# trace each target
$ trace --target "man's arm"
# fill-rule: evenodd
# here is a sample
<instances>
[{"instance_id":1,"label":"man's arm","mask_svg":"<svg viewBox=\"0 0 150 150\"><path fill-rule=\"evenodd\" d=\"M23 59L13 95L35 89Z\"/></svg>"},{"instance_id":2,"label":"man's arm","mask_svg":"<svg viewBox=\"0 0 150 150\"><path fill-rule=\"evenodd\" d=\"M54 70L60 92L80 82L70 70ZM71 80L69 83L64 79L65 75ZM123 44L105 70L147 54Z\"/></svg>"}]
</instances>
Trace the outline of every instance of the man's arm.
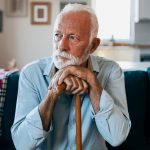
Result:
<instances>
[{"instance_id":1,"label":"man's arm","mask_svg":"<svg viewBox=\"0 0 150 150\"><path fill-rule=\"evenodd\" d=\"M40 103L39 107L39 111L41 118L43 126L43 129L46 131L50 130L49 129L50 124L52 116L53 110L54 109L57 98L63 91L68 92L72 94L81 94L87 91L88 87L88 86L85 81L82 80L76 77L71 76L67 76L64 80L64 83L60 85L55 88L49 87L48 94L47 94L45 99ZM55 77L54 80L56 79Z\"/></svg>"},{"instance_id":2,"label":"man's arm","mask_svg":"<svg viewBox=\"0 0 150 150\"><path fill-rule=\"evenodd\" d=\"M69 74L75 75L76 76L84 80L88 83L90 88L89 90L89 94L92 106L93 106L93 118L99 131L106 141L108 141L111 145L116 146L122 143L126 138L129 132L131 125L128 112L126 99L125 88L124 80L124 76L122 71L118 65L114 64L114 65L109 68L108 67L109 76L108 76L105 89L102 88L100 82L95 76L92 72L85 68L80 67L76 67L74 66L66 68L66 71L63 72L59 79L58 84L61 84L64 78Z\"/></svg>"},{"instance_id":3,"label":"man's arm","mask_svg":"<svg viewBox=\"0 0 150 150\"><path fill-rule=\"evenodd\" d=\"M52 115L53 111L56 101L57 97L55 93L51 90L48 90L48 92L44 100L40 103L39 107L39 111L42 122L43 128L45 131L48 131L50 126Z\"/></svg>"},{"instance_id":4,"label":"man's arm","mask_svg":"<svg viewBox=\"0 0 150 150\"><path fill-rule=\"evenodd\" d=\"M22 70L20 74L19 83L18 94L16 108L15 119L13 125L11 129L12 137L16 149L20 149L25 150L34 149L46 138L48 134L52 129L52 126L47 133L43 128L42 123L39 111L38 105L39 105L41 100L38 92L34 83L34 67L30 66L29 67Z\"/></svg>"},{"instance_id":5,"label":"man's arm","mask_svg":"<svg viewBox=\"0 0 150 150\"><path fill-rule=\"evenodd\" d=\"M11 127L12 138L14 142L16 149L21 149L25 150L34 149L38 147L46 138L53 128L51 122L52 115L55 105L57 98L57 96L61 94L56 89L50 88L49 88L45 97L43 100L40 99L41 97L37 88L34 81L36 77L34 77L34 73L39 73L33 69L36 67L30 68L30 67L22 70L20 74L19 83L19 87L17 101L16 109L15 118L12 128ZM78 93L84 93L87 89L87 84L86 84L80 80L82 79L75 78L71 76L72 77L68 77L63 81L66 85L66 89L71 92ZM71 83L76 83L72 85L71 84ZM39 77L36 79L39 80ZM43 85L38 85L41 86Z\"/></svg>"},{"instance_id":6,"label":"man's arm","mask_svg":"<svg viewBox=\"0 0 150 150\"><path fill-rule=\"evenodd\" d=\"M128 135L131 127L131 124L128 112L126 96L124 78L124 74L120 67L116 64L114 63L111 68L107 68L111 70L110 71L105 87L102 92L100 104L100 110L97 114L93 114L93 118L95 119L95 122L99 131L107 142L108 142L113 146L117 146L124 142Z\"/></svg>"}]
</instances>

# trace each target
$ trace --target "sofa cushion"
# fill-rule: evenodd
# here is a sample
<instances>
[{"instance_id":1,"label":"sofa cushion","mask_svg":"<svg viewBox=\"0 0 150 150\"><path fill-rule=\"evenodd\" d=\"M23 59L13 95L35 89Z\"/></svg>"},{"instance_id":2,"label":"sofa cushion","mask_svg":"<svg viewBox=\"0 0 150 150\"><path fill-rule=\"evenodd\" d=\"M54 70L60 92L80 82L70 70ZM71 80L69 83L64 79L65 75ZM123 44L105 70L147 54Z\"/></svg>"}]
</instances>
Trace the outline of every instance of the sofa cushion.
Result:
<instances>
[{"instance_id":1,"label":"sofa cushion","mask_svg":"<svg viewBox=\"0 0 150 150\"><path fill-rule=\"evenodd\" d=\"M147 72L143 71L127 71L124 73L125 77L125 84L127 99L129 113L132 125L131 124L131 129L129 134L126 140L122 145L115 148L114 148L109 145L108 144L109 149L123 150L138 149L139 147L143 147L143 149L147 142L146 133L146 121L147 117L146 112L147 101L149 98L149 93L148 76ZM150 145L148 145L148 146L150 150Z\"/></svg>"},{"instance_id":2,"label":"sofa cushion","mask_svg":"<svg viewBox=\"0 0 150 150\"><path fill-rule=\"evenodd\" d=\"M125 82L126 90L128 105L129 112L132 124L131 130L127 139L126 142L128 145L128 147L136 147L138 148L140 146L145 145L146 141L147 141L146 136L146 123L147 117L146 112L147 104L149 97L149 89L148 76L147 72L143 71L127 71L129 72L125 72Z\"/></svg>"}]
</instances>

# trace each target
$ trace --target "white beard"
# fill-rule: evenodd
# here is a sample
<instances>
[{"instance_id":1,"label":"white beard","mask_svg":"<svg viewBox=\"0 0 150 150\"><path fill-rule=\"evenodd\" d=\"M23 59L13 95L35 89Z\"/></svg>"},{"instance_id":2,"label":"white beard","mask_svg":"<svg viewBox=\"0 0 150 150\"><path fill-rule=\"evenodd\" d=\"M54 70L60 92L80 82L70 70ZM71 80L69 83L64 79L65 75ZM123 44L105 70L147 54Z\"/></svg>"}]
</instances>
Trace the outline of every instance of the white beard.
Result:
<instances>
[{"instance_id":1,"label":"white beard","mask_svg":"<svg viewBox=\"0 0 150 150\"><path fill-rule=\"evenodd\" d=\"M61 69L68 66L73 65L80 65L86 61L89 57L90 53L89 54L88 50L85 50L86 53L80 58L78 57L76 57L64 51L58 50L54 50L53 53L53 61L56 67L56 68ZM66 58L67 59L61 59L59 56Z\"/></svg>"}]
</instances>

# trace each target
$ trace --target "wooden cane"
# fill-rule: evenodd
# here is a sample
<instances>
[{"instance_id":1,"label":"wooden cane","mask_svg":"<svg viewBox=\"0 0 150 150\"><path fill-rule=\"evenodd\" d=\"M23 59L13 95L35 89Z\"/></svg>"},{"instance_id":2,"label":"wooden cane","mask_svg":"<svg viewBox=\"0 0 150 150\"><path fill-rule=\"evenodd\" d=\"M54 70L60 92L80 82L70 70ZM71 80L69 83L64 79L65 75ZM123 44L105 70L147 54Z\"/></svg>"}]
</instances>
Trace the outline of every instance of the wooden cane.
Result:
<instances>
[{"instance_id":1,"label":"wooden cane","mask_svg":"<svg viewBox=\"0 0 150 150\"><path fill-rule=\"evenodd\" d=\"M80 96L78 95L76 95L76 150L82 150L82 138L81 123L81 105Z\"/></svg>"},{"instance_id":2,"label":"wooden cane","mask_svg":"<svg viewBox=\"0 0 150 150\"><path fill-rule=\"evenodd\" d=\"M76 95L76 150L82 150L82 139L81 124L81 107L80 96L78 95ZM65 90L66 86L64 83L60 85L59 85L58 89L59 93L61 93Z\"/></svg>"}]
</instances>

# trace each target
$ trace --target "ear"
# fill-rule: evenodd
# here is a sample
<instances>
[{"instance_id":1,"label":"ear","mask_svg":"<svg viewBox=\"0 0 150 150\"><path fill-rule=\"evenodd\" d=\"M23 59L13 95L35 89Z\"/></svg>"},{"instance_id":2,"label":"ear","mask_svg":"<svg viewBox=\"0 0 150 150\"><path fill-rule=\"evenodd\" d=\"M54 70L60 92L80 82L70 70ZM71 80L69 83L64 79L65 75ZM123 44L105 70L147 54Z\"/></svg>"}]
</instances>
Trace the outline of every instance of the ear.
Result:
<instances>
[{"instance_id":1,"label":"ear","mask_svg":"<svg viewBox=\"0 0 150 150\"><path fill-rule=\"evenodd\" d=\"M92 45L90 51L90 53L93 53L97 48L100 44L100 39L98 38L94 38L91 45Z\"/></svg>"}]
</instances>

